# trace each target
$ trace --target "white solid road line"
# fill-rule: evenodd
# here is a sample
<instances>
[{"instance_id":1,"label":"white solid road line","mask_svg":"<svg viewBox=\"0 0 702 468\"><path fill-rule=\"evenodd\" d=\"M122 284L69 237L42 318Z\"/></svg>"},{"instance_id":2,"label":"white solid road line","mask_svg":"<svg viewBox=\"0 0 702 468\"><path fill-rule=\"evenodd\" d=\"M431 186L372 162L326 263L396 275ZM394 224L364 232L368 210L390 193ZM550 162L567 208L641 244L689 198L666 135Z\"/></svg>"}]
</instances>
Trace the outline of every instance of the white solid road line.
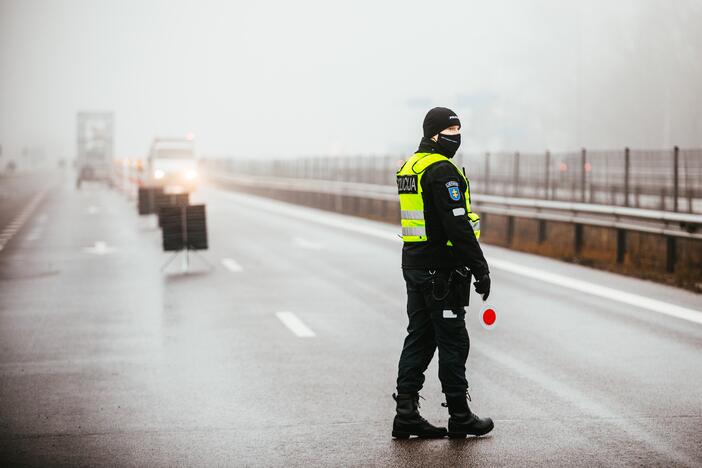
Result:
<instances>
[{"instance_id":1,"label":"white solid road line","mask_svg":"<svg viewBox=\"0 0 702 468\"><path fill-rule=\"evenodd\" d=\"M619 290L547 272L506 261L491 258L489 265L506 271L563 287L598 296L649 310L673 317L697 323L702 325L702 312Z\"/></svg>"},{"instance_id":2,"label":"white solid road line","mask_svg":"<svg viewBox=\"0 0 702 468\"><path fill-rule=\"evenodd\" d=\"M239 272L243 271L243 267L234 260L230 258L222 258L221 262L229 271L234 272Z\"/></svg>"},{"instance_id":3,"label":"white solid road line","mask_svg":"<svg viewBox=\"0 0 702 468\"><path fill-rule=\"evenodd\" d=\"M513 262L496 259L490 259L488 264L492 267L559 286L616 301L698 324L702 324L702 311L692 309L603 286L589 282L575 279L524 266ZM321 210L299 207L288 204L281 206L281 202L265 200L251 202L265 210L314 222L348 231L352 231L395 242L401 242L401 237L389 231L366 225L362 222L355 224L344 217L353 218L347 215L328 214Z\"/></svg>"},{"instance_id":4,"label":"white solid road line","mask_svg":"<svg viewBox=\"0 0 702 468\"><path fill-rule=\"evenodd\" d=\"M312 337L316 336L314 332L301 321L294 313L287 311L282 311L276 313L277 318L289 329L296 335L299 337L304 338Z\"/></svg>"},{"instance_id":5,"label":"white solid road line","mask_svg":"<svg viewBox=\"0 0 702 468\"><path fill-rule=\"evenodd\" d=\"M623 417L603 402L595 400L592 396L576 387L570 385L561 379L556 378L518 358L487 343L481 343L481 347L475 349L483 358L494 361L510 369L515 373L533 382L547 391L570 403L572 407L580 409L583 413L607 420L607 423L628 434L633 438L647 444L650 450L659 452L675 460L675 465L686 466L696 466L693 460L681 453L670 450L661 441L654 438L649 431L637 423L636 419Z\"/></svg>"}]
</instances>

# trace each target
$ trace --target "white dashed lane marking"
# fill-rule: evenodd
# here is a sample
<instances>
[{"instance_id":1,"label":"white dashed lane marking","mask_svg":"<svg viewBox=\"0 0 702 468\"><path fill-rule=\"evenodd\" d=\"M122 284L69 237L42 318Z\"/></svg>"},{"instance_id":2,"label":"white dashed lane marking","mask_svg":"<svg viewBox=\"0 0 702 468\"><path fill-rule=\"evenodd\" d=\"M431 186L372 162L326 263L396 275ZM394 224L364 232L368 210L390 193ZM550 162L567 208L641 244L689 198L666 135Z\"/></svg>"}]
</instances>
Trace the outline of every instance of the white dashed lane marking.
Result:
<instances>
[{"instance_id":1,"label":"white dashed lane marking","mask_svg":"<svg viewBox=\"0 0 702 468\"><path fill-rule=\"evenodd\" d=\"M43 228L39 227L35 227L27 236L26 241L29 242L33 242L39 239L43 233Z\"/></svg>"},{"instance_id":2,"label":"white dashed lane marking","mask_svg":"<svg viewBox=\"0 0 702 468\"><path fill-rule=\"evenodd\" d=\"M115 250L113 247L109 247L106 242L102 241L96 241L93 247L84 247L84 252L96 255L103 255L111 253Z\"/></svg>"},{"instance_id":3,"label":"white dashed lane marking","mask_svg":"<svg viewBox=\"0 0 702 468\"><path fill-rule=\"evenodd\" d=\"M276 313L277 318L289 329L298 337L303 338L315 337L316 335L313 331L298 318L294 313L287 311L282 311Z\"/></svg>"},{"instance_id":4,"label":"white dashed lane marking","mask_svg":"<svg viewBox=\"0 0 702 468\"><path fill-rule=\"evenodd\" d=\"M243 267L238 263L234 260L230 258L225 258L221 260L221 262L225 268L232 272L239 272L243 271Z\"/></svg>"},{"instance_id":5,"label":"white dashed lane marking","mask_svg":"<svg viewBox=\"0 0 702 468\"><path fill-rule=\"evenodd\" d=\"M323 247L323 245L300 237L295 237L293 241L295 245L301 248L311 250L321 250Z\"/></svg>"}]
</instances>

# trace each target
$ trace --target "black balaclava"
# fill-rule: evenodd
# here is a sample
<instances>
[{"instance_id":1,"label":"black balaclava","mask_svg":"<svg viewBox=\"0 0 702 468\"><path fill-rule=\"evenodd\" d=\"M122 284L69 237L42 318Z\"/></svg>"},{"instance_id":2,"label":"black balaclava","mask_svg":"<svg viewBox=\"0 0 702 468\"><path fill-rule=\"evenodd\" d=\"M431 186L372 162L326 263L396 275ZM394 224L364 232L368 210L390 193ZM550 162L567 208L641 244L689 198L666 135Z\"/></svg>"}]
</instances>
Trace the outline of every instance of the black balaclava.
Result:
<instances>
[{"instance_id":1,"label":"black balaclava","mask_svg":"<svg viewBox=\"0 0 702 468\"><path fill-rule=\"evenodd\" d=\"M447 128L456 125L461 126L459 118L452 110L442 107L434 107L426 115L423 124L423 132L424 136L420 144L418 152L435 152L450 158L454 156L461 143L460 134L454 135L444 135L439 133ZM439 135L436 142L430 139L435 135Z\"/></svg>"}]
</instances>

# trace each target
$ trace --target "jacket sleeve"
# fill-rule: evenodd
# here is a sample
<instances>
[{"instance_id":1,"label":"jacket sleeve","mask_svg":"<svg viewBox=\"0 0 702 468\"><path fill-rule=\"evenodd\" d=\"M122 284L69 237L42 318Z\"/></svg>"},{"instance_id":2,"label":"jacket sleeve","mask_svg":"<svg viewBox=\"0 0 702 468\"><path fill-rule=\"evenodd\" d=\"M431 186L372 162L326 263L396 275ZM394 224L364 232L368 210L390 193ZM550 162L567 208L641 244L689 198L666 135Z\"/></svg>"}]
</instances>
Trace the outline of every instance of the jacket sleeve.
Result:
<instances>
[{"instance_id":1,"label":"jacket sleeve","mask_svg":"<svg viewBox=\"0 0 702 468\"><path fill-rule=\"evenodd\" d=\"M441 223L458 256L471 271L476 278L481 278L485 273L489 273L488 265L481 248L469 222L466 211L466 202L464 194L465 182L453 164L446 162L440 162L430 168L423 178L428 178L430 196L437 210L437 216ZM458 199L454 190L452 198L451 191L452 186L458 188Z\"/></svg>"}]
</instances>

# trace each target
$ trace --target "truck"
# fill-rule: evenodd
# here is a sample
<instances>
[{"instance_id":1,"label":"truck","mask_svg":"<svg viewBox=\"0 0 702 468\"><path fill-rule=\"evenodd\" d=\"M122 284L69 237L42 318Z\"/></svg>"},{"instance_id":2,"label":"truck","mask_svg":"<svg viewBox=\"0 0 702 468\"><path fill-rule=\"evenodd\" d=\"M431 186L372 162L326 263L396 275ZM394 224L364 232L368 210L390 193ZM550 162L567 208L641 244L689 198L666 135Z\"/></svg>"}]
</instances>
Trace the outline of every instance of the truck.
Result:
<instances>
[{"instance_id":1,"label":"truck","mask_svg":"<svg viewBox=\"0 0 702 468\"><path fill-rule=\"evenodd\" d=\"M102 181L111 186L112 182L113 136L114 116L113 112L78 112L77 117L77 151L76 164L77 174L76 187L80 188L83 181Z\"/></svg>"},{"instance_id":2,"label":"truck","mask_svg":"<svg viewBox=\"0 0 702 468\"><path fill-rule=\"evenodd\" d=\"M193 138L155 138L152 143L147 161L147 186L163 189L164 193L190 193L196 190L199 180L198 167Z\"/></svg>"}]
</instances>

